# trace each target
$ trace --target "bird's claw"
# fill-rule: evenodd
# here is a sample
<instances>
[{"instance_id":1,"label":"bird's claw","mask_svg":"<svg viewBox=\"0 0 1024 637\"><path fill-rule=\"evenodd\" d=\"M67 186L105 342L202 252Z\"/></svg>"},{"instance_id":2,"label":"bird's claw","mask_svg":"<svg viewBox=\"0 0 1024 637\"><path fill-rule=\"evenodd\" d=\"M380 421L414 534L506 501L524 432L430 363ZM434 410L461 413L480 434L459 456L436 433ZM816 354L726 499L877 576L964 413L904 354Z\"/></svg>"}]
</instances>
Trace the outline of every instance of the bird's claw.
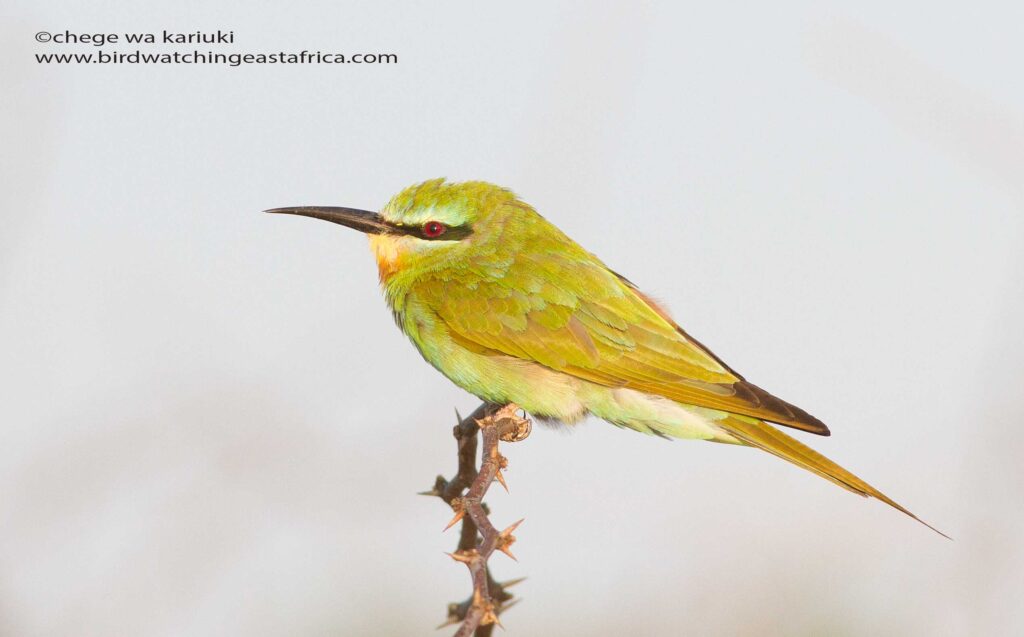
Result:
<instances>
[{"instance_id":1,"label":"bird's claw","mask_svg":"<svg viewBox=\"0 0 1024 637\"><path fill-rule=\"evenodd\" d=\"M530 419L519 415L520 408L517 405L510 403L497 411L494 415L494 421L499 427L499 438L505 442L518 442L526 439L530 434L532 430L532 423Z\"/></svg>"}]
</instances>

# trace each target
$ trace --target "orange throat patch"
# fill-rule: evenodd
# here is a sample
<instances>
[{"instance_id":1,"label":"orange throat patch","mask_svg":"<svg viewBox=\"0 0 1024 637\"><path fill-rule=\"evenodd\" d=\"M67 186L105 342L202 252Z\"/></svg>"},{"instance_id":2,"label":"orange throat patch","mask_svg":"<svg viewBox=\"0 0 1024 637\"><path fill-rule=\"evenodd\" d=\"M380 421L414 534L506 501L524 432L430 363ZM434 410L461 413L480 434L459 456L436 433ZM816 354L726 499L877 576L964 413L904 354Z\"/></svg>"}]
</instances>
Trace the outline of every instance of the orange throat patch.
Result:
<instances>
[{"instance_id":1,"label":"orange throat patch","mask_svg":"<svg viewBox=\"0 0 1024 637\"><path fill-rule=\"evenodd\" d=\"M403 251L399 245L399 241L394 237L383 235L369 235L369 242L377 263L380 281L384 283L401 269L402 263Z\"/></svg>"}]
</instances>

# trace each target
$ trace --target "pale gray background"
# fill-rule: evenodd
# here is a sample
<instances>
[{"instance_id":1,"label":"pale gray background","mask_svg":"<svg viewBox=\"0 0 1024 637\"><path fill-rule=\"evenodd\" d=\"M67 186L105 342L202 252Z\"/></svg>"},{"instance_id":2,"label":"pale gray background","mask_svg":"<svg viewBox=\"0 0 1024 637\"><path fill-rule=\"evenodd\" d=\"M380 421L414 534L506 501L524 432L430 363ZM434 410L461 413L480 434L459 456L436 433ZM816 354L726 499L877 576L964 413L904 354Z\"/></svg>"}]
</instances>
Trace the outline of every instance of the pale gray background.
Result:
<instances>
[{"instance_id":1,"label":"pale gray background","mask_svg":"<svg viewBox=\"0 0 1024 637\"><path fill-rule=\"evenodd\" d=\"M378 208L398 189L425 178L485 179L511 186L556 224L669 306L683 325L749 378L823 418L835 435L809 441L956 538L952 544L877 502L865 501L764 454L716 445L661 441L590 421L569 434L543 429L509 450L511 495L492 498L498 524L524 517L515 563L496 558L498 577L528 576L521 605L505 616L509 635L1003 635L1024 633L1024 397L1024 280L1020 245L1024 228L1024 14L1019 3L690 3L515 3L515 8L462 3L308 3L6 2L3 26L3 177L0 243L0 633L6 635L429 635L447 603L468 593L467 572L443 555L457 538L439 533L450 514L438 501L412 495L453 466L453 406L469 411L476 403L424 363L390 322L364 238L321 222L260 215L265 207L313 203ZM34 32L234 29L237 52L314 50L399 53L396 66L40 66L31 57L37 51L93 50L37 45Z\"/></svg>"}]
</instances>

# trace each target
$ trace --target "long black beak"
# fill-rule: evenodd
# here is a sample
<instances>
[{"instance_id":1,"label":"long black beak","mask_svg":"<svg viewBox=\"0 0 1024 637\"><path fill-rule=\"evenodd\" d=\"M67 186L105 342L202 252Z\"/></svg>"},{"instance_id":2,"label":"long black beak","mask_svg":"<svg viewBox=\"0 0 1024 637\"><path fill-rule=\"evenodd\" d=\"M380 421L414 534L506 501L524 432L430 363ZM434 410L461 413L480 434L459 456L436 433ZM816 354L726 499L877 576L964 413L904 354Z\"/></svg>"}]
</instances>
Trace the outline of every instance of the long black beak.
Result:
<instances>
[{"instance_id":1,"label":"long black beak","mask_svg":"<svg viewBox=\"0 0 1024 637\"><path fill-rule=\"evenodd\" d=\"M298 207L279 208L266 210L266 213L299 215L321 219L349 227L368 234L378 234L390 232L391 228L378 213L358 209L339 207L304 206Z\"/></svg>"}]
</instances>

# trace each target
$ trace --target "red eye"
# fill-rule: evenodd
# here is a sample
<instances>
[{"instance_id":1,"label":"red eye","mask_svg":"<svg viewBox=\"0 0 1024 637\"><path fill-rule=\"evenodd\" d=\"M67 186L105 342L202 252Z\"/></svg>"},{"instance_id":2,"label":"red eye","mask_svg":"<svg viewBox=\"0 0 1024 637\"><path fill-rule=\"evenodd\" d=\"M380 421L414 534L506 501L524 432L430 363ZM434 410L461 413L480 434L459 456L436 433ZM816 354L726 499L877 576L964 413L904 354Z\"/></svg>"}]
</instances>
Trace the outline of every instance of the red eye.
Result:
<instances>
[{"instance_id":1,"label":"red eye","mask_svg":"<svg viewBox=\"0 0 1024 637\"><path fill-rule=\"evenodd\" d=\"M439 237L447 231L447 227L442 223L435 221L429 221L422 226L422 232L425 237L432 238Z\"/></svg>"}]
</instances>

